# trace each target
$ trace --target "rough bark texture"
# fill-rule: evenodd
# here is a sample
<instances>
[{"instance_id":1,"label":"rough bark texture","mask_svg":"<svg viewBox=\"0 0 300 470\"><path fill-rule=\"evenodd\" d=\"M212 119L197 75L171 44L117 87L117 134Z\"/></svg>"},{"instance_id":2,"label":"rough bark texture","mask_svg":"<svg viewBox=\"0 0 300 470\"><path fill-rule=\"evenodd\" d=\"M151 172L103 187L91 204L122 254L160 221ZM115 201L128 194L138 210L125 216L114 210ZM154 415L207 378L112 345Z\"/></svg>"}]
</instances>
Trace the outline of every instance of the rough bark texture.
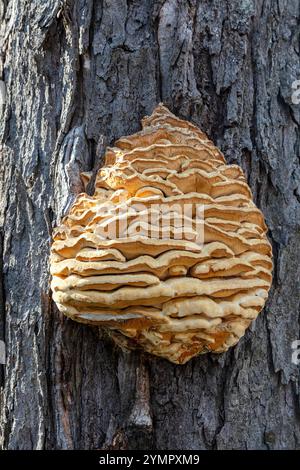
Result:
<instances>
[{"instance_id":1,"label":"rough bark texture","mask_svg":"<svg viewBox=\"0 0 300 470\"><path fill-rule=\"evenodd\" d=\"M4 449L142 448L176 449L300 449L299 368L293 364L291 343L299 337L300 231L300 198L299 141L300 105L292 104L292 82L300 77L299 54L299 0L47 0L1 0L0 5L0 78L6 87L6 104L1 106L0 223L3 236L3 267L1 275L4 296L0 311L0 339L5 336L7 357L6 370L0 372L1 440ZM267 307L237 346L226 354L199 356L183 367L156 358L122 351L96 329L77 324L59 314L51 300L48 259L51 230L81 187L78 173L99 166L104 147L123 135L140 129L140 119L161 100L177 115L200 125L223 151L229 163L239 163L245 171L256 202L265 214L274 251L274 281Z\"/></svg>"}]
</instances>

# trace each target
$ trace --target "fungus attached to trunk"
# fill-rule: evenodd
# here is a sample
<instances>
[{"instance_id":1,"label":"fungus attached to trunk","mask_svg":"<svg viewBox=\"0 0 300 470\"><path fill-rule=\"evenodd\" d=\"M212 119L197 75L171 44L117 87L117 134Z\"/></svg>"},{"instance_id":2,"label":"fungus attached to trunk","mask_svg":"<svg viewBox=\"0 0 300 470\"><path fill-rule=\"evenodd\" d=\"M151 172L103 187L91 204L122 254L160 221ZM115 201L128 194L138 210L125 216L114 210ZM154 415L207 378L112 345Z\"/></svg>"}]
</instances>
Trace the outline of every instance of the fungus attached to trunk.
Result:
<instances>
[{"instance_id":1,"label":"fungus attached to trunk","mask_svg":"<svg viewBox=\"0 0 300 470\"><path fill-rule=\"evenodd\" d=\"M160 104L150 117L143 118L143 130L131 136L120 138L113 148L107 148L104 167L97 173L94 195L80 194L59 227L55 228L51 254L51 265L53 297L60 311L74 320L108 328L117 342L131 347L135 346L179 364L186 362L195 355L211 351L220 353L237 343L247 328L264 306L272 278L272 251L266 235L267 228L262 214L253 202L251 191L239 166L227 165L222 154L200 129L188 122L179 119ZM84 174L87 183L90 175Z\"/></svg>"}]
</instances>

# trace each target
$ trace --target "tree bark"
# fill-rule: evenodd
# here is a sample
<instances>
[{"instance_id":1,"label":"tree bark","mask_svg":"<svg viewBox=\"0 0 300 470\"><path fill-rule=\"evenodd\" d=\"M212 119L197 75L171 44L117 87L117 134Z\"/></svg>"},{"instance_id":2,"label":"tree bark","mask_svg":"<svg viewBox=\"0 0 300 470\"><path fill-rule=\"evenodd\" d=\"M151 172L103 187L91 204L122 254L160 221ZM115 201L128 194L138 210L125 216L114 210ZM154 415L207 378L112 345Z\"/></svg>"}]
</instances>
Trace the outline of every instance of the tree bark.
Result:
<instances>
[{"instance_id":1,"label":"tree bark","mask_svg":"<svg viewBox=\"0 0 300 470\"><path fill-rule=\"evenodd\" d=\"M7 361L0 374L1 441L3 449L291 449L300 448L299 367L292 360L292 342L299 339L300 301L299 294L300 272L300 197L299 142L300 106L292 102L292 82L300 78L299 37L299 0L52 0L1 0L0 5L0 54L1 106L0 223L3 242L3 266L0 275L4 295L0 307L0 339L5 337ZM199 356L182 367L138 352L123 352L96 328L74 323L61 315L53 304L49 287L49 249L52 229L78 192L83 191L78 173L99 167L104 148L117 138L139 130L141 117L150 113L158 102L163 102L176 114L199 125L223 151L228 162L242 165L257 203L265 215L274 252L274 280L267 306L237 346L224 354Z\"/></svg>"}]
</instances>

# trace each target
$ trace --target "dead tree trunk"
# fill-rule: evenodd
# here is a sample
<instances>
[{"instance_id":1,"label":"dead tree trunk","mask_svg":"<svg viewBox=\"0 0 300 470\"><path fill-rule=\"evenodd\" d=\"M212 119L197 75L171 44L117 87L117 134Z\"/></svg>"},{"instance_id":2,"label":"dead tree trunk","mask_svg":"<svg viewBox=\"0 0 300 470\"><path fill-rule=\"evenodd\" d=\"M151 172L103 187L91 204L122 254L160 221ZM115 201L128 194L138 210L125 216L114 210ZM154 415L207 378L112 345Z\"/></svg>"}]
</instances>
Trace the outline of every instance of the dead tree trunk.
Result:
<instances>
[{"instance_id":1,"label":"dead tree trunk","mask_svg":"<svg viewBox=\"0 0 300 470\"><path fill-rule=\"evenodd\" d=\"M0 221L3 244L2 282L3 300L0 306L0 339L5 338L7 359L0 376L1 440L4 449L142 448L147 449L300 449L299 367L292 360L292 343L299 338L299 293L300 271L299 246L300 195L299 144L300 105L292 101L292 83L300 78L299 43L299 0L48 0L1 0L0 5L1 152L0 175ZM50 299L48 258L51 229L74 195L82 190L78 174L99 165L103 148L120 136L138 131L141 117L150 113L160 100L178 115L199 125L223 151L228 162L240 164L245 171L256 202L266 216L275 257L274 281L267 307L237 346L226 354L199 356L184 366L176 366L157 358L122 352L94 328L77 324L60 315Z\"/></svg>"}]
</instances>

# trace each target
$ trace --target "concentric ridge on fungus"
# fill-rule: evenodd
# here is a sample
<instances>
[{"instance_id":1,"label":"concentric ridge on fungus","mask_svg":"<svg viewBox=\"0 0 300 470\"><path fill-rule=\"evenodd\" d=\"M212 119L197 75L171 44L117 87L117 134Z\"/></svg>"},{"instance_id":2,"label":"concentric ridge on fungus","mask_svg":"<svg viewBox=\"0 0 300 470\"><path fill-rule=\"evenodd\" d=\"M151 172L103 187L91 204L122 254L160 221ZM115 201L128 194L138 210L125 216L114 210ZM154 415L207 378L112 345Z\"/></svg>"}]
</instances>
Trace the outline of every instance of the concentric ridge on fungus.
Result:
<instances>
[{"instance_id":1,"label":"concentric ridge on fungus","mask_svg":"<svg viewBox=\"0 0 300 470\"><path fill-rule=\"evenodd\" d=\"M262 213L253 203L251 191L239 166L226 164L224 157L203 132L189 122L177 118L164 105L159 105L150 117L142 119L143 130L131 136L120 138L113 148L107 148L104 167L97 174L94 195L80 194L59 227L55 229L51 253L51 265L53 297L60 311L74 320L108 328L117 342L131 346L140 346L148 352L182 365L197 354L211 351L220 353L237 343L251 322L263 308L271 284L272 258L271 246L266 236L266 227ZM202 246L184 235L180 240L176 235L178 228L174 218L168 238L163 231L168 228L163 213L157 210L158 204L167 208L176 203L180 208L187 204L199 204L204 206L204 242ZM136 236L137 221L141 211L156 218L141 226ZM113 226L118 228L114 239L103 237L103 231ZM87 183L90 175L83 174L83 180ZM196 228L192 219L191 232Z\"/></svg>"}]
</instances>

